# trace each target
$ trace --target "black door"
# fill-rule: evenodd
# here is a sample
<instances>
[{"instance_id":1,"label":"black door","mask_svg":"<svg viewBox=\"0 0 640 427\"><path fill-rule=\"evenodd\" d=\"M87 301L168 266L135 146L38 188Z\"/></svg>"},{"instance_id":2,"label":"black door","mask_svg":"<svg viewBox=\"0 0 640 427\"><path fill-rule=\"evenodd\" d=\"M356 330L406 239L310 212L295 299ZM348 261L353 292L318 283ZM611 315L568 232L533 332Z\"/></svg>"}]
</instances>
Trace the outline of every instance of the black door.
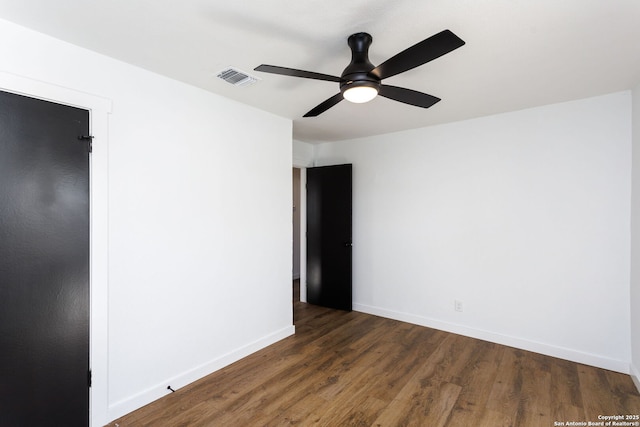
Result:
<instances>
[{"instance_id":1,"label":"black door","mask_svg":"<svg viewBox=\"0 0 640 427\"><path fill-rule=\"evenodd\" d=\"M307 299L309 303L349 311L352 307L352 164L311 168L307 169Z\"/></svg>"},{"instance_id":2,"label":"black door","mask_svg":"<svg viewBox=\"0 0 640 427\"><path fill-rule=\"evenodd\" d=\"M78 138L89 133L89 115L88 111L7 93L0 91L0 426L87 426L89 422L89 162L88 143Z\"/></svg>"}]
</instances>

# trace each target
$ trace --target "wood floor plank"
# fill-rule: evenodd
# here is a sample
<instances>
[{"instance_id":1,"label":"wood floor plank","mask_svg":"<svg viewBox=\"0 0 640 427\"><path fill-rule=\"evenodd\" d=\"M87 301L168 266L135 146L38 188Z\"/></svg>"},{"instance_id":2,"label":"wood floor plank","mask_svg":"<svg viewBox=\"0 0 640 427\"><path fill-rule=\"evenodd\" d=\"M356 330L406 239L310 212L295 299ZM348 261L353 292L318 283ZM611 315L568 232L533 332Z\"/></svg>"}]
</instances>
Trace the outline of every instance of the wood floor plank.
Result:
<instances>
[{"instance_id":1,"label":"wood floor plank","mask_svg":"<svg viewBox=\"0 0 640 427\"><path fill-rule=\"evenodd\" d=\"M312 414L312 419L319 419L318 425L323 427L344 426L370 426L377 417L380 412L387 406L387 402L360 394L350 396L346 395L343 399L333 401L328 409L326 404L319 408Z\"/></svg>"},{"instance_id":2,"label":"wood floor plank","mask_svg":"<svg viewBox=\"0 0 640 427\"><path fill-rule=\"evenodd\" d=\"M609 385L610 391L616 401L616 405L620 413L630 410L634 412L630 413L633 414L640 415L640 397L630 377L616 372L605 370L604 373Z\"/></svg>"},{"instance_id":3,"label":"wood floor plank","mask_svg":"<svg viewBox=\"0 0 640 427\"><path fill-rule=\"evenodd\" d=\"M373 424L375 426L414 426L418 420L422 423L421 425L437 427L445 426L461 390L460 386L446 382L438 382L440 383L429 382L416 387L410 399L397 399L392 401Z\"/></svg>"},{"instance_id":4,"label":"wood floor plank","mask_svg":"<svg viewBox=\"0 0 640 427\"><path fill-rule=\"evenodd\" d=\"M422 419L428 425L444 425L457 400L462 387L444 380L451 378L456 366L467 363L472 350L461 347L465 343L461 336L448 334L430 356L415 367L415 373L407 382L394 399L373 425L411 425L411 420Z\"/></svg>"},{"instance_id":5,"label":"wood floor plank","mask_svg":"<svg viewBox=\"0 0 640 427\"><path fill-rule=\"evenodd\" d=\"M373 367L373 371L372 375L375 377L376 387L371 391L372 395L382 400L389 401L393 400L407 383L409 379L415 375L416 369L436 351L443 341L447 334L441 331L429 330L430 334L420 334L412 344L399 345L396 341L391 342L387 352L379 355L383 356L369 362Z\"/></svg>"},{"instance_id":6,"label":"wood floor plank","mask_svg":"<svg viewBox=\"0 0 640 427\"><path fill-rule=\"evenodd\" d=\"M584 416L584 411L579 379L578 375L577 364L567 361L554 358L551 367L551 379L550 402L551 417L555 421L563 422L569 420L583 420Z\"/></svg>"},{"instance_id":7,"label":"wood floor plank","mask_svg":"<svg viewBox=\"0 0 640 427\"><path fill-rule=\"evenodd\" d=\"M518 424L524 426L549 426L553 425L551 402L551 375L548 363L548 358L543 356L533 354L529 354L528 357L523 357L521 366L522 384L520 392L517 419Z\"/></svg>"},{"instance_id":8,"label":"wood floor plank","mask_svg":"<svg viewBox=\"0 0 640 427\"><path fill-rule=\"evenodd\" d=\"M470 425L484 426L497 427L511 427L518 426L515 421L513 417L503 414L505 413L485 409L478 414L477 420ZM531 427L544 427L542 426L536 426ZM452 427L456 424L451 424Z\"/></svg>"},{"instance_id":9,"label":"wood floor plank","mask_svg":"<svg viewBox=\"0 0 640 427\"><path fill-rule=\"evenodd\" d=\"M377 417L380 411L391 399L380 399L375 391L383 390L388 387L385 376L380 375L380 360L389 360L398 350L398 346L392 338L395 332L392 328L385 328L385 330L376 332L375 345L368 347L368 351L359 354L356 366L350 366L348 370L339 375L332 375L330 386L318 393L325 398L325 403L317 407L310 415L312 419L318 418L322 420L319 425L370 425ZM354 347L361 347L356 339Z\"/></svg>"},{"instance_id":10,"label":"wood floor plank","mask_svg":"<svg viewBox=\"0 0 640 427\"><path fill-rule=\"evenodd\" d=\"M598 415L607 414L640 414L640 397L637 391L631 393L630 377L624 376L624 381L622 381L622 374L613 374L606 370L584 365L579 365L578 372L581 388L581 392L584 404L585 419L588 421L596 421ZM614 385L608 381L611 379ZM626 383L628 385L620 385Z\"/></svg>"},{"instance_id":11,"label":"wood floor plank","mask_svg":"<svg viewBox=\"0 0 640 427\"><path fill-rule=\"evenodd\" d=\"M555 421L596 421L599 414L640 414L640 396L629 376L445 332L356 312L345 312L294 302L296 334L233 364L109 424L113 427L152 426L230 426L445 426L553 426Z\"/></svg>"},{"instance_id":12,"label":"wood floor plank","mask_svg":"<svg viewBox=\"0 0 640 427\"><path fill-rule=\"evenodd\" d=\"M522 352L512 348L504 347L498 374L492 387L486 407L491 411L504 414L511 419L515 419L518 411L520 394L522 386L521 363Z\"/></svg>"},{"instance_id":13,"label":"wood floor plank","mask_svg":"<svg viewBox=\"0 0 640 427\"><path fill-rule=\"evenodd\" d=\"M269 414L269 420L265 421L264 425L271 426L288 426L311 425L318 425L322 417L313 415L314 409L322 406L327 403L325 399L318 395L314 395L312 394L296 400L293 404L281 412Z\"/></svg>"},{"instance_id":14,"label":"wood floor plank","mask_svg":"<svg viewBox=\"0 0 640 427\"><path fill-rule=\"evenodd\" d=\"M487 403L498 373L503 353L503 347L496 344L482 341L478 341L479 344L475 352L475 357L470 363L471 370L466 369L466 378L462 380L462 391L450 417L449 424L453 426L475 425L478 421L478 414L483 412L486 407Z\"/></svg>"}]
</instances>

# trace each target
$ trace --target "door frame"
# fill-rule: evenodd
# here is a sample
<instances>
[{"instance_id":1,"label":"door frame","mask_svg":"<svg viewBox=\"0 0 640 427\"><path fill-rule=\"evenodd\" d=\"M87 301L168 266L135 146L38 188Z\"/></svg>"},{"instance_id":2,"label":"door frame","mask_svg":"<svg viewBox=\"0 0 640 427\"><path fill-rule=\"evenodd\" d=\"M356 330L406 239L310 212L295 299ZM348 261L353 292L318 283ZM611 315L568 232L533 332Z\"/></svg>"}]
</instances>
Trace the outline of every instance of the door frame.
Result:
<instances>
[{"instance_id":1,"label":"door frame","mask_svg":"<svg viewBox=\"0 0 640 427\"><path fill-rule=\"evenodd\" d=\"M106 98L81 92L76 90L0 71L0 90L56 103L89 110L90 133L95 136L92 154L89 159L90 207L90 334L89 362L92 373L92 386L89 391L90 395L89 408L91 426L101 426L108 423L108 279L108 117L112 109L112 101Z\"/></svg>"}]
</instances>

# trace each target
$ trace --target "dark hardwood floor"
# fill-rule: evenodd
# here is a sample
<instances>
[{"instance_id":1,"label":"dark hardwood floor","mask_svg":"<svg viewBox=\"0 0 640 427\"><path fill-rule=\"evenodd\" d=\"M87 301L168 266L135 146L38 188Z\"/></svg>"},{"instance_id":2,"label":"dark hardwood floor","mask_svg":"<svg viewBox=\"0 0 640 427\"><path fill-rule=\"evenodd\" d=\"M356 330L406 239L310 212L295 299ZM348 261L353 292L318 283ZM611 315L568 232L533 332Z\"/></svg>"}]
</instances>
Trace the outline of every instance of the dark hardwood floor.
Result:
<instances>
[{"instance_id":1,"label":"dark hardwood floor","mask_svg":"<svg viewBox=\"0 0 640 427\"><path fill-rule=\"evenodd\" d=\"M301 425L338 426L558 426L570 421L599 422L598 415L640 415L640 396L629 376L458 335L356 312L341 312L298 302L299 292L294 290L294 314L296 334L231 365L109 424L113 426L273 426Z\"/></svg>"}]
</instances>

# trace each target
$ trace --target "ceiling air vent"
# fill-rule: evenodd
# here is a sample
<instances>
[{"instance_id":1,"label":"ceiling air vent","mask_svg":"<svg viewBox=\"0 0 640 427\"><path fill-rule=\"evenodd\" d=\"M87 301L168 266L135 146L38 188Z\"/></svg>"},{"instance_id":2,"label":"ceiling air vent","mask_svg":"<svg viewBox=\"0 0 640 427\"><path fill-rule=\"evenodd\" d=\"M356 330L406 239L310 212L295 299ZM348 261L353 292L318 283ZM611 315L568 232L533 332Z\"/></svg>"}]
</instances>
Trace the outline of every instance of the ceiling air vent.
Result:
<instances>
[{"instance_id":1,"label":"ceiling air vent","mask_svg":"<svg viewBox=\"0 0 640 427\"><path fill-rule=\"evenodd\" d=\"M257 78L237 69L232 68L228 68L216 74L218 75L216 76L235 86L247 86L255 83L259 79Z\"/></svg>"}]
</instances>

